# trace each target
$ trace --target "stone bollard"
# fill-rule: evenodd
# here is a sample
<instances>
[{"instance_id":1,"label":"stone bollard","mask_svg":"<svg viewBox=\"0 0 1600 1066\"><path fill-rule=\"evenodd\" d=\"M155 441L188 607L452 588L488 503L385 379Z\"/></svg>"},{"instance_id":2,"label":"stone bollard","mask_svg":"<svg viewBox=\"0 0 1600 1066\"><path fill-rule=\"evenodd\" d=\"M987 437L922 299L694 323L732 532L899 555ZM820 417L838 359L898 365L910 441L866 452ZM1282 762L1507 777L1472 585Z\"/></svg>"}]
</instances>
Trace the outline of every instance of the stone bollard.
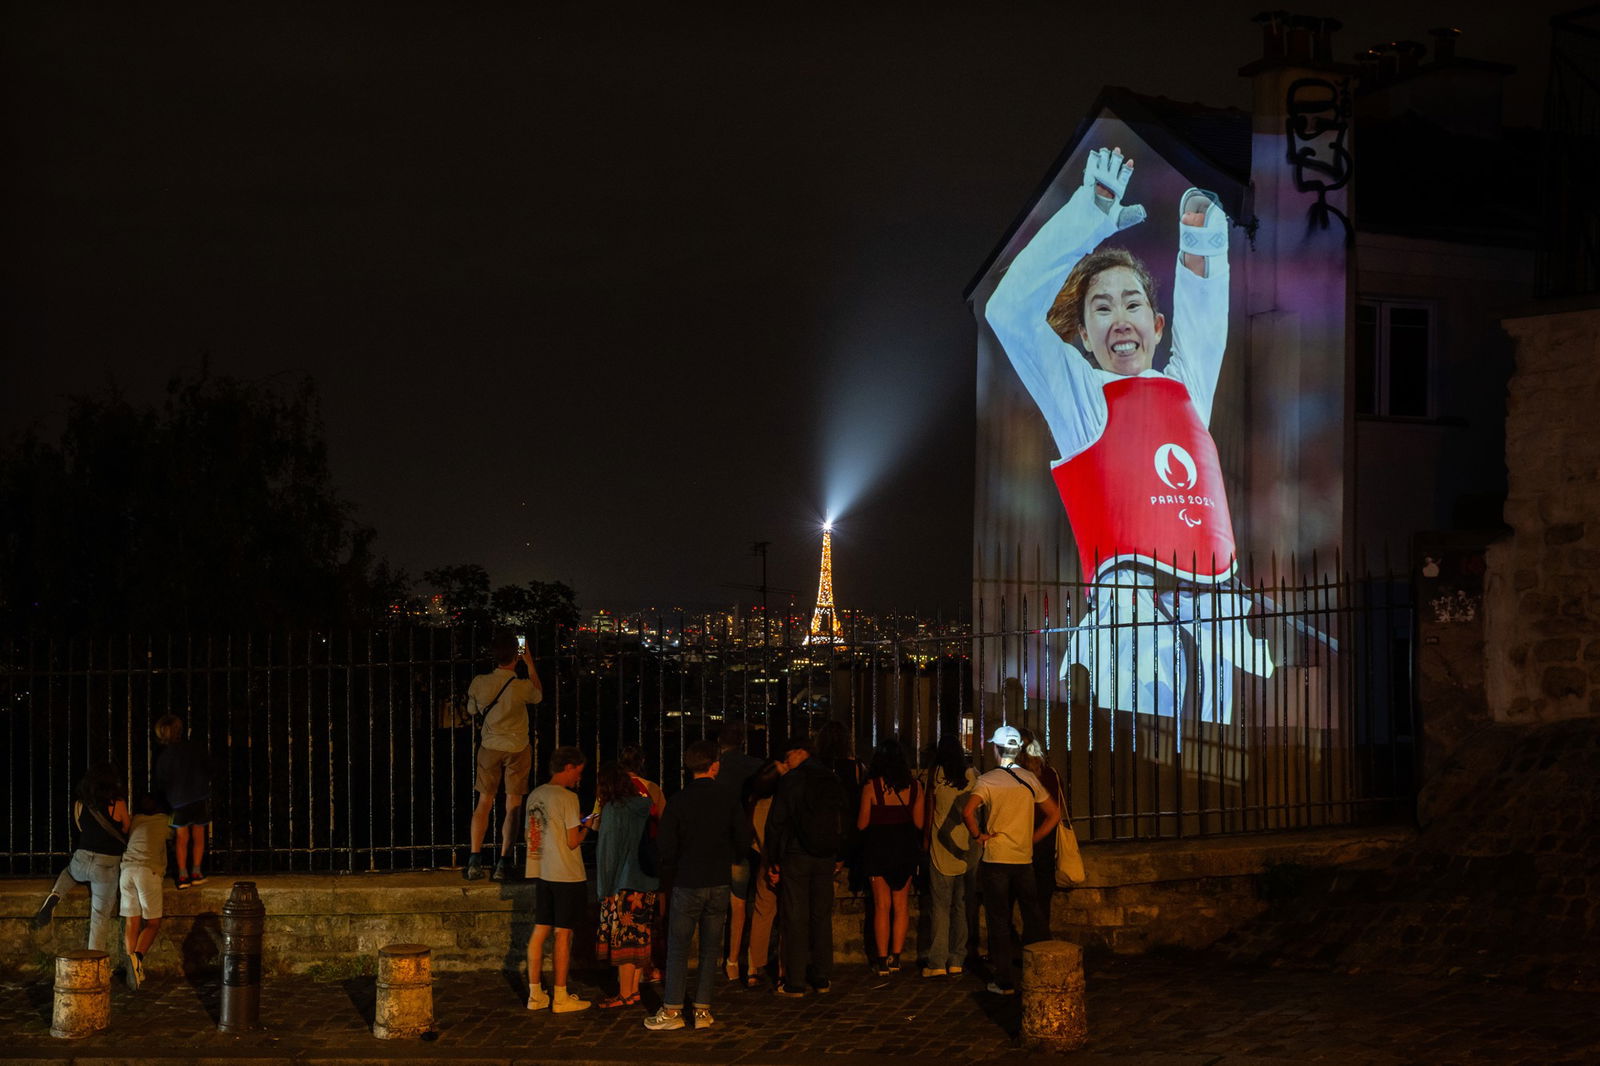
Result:
<instances>
[{"instance_id":1,"label":"stone bollard","mask_svg":"<svg viewBox=\"0 0 1600 1066\"><path fill-rule=\"evenodd\" d=\"M1023 948L1022 1006L1022 1034L1025 1043L1051 1052L1064 1052L1081 1048L1088 1042L1084 997L1085 990L1081 948L1076 944L1051 940L1028 945Z\"/></svg>"},{"instance_id":2,"label":"stone bollard","mask_svg":"<svg viewBox=\"0 0 1600 1066\"><path fill-rule=\"evenodd\" d=\"M73 1039L88 1037L108 1027L110 1018L110 958L107 952L95 950L74 950L57 954L55 961L55 977L51 1035L58 1038Z\"/></svg>"},{"instance_id":3,"label":"stone bollard","mask_svg":"<svg viewBox=\"0 0 1600 1066\"><path fill-rule=\"evenodd\" d=\"M236 881L223 908L222 925L223 947L221 1003L218 1030L231 1033L250 1031L260 1028L260 1001L262 974L262 939L265 911L254 882Z\"/></svg>"},{"instance_id":4,"label":"stone bollard","mask_svg":"<svg viewBox=\"0 0 1600 1066\"><path fill-rule=\"evenodd\" d=\"M434 1023L431 983L431 963L430 948L424 945L399 943L385 946L379 950L376 987L377 991L373 1031L377 1038L415 1038L432 1031Z\"/></svg>"}]
</instances>

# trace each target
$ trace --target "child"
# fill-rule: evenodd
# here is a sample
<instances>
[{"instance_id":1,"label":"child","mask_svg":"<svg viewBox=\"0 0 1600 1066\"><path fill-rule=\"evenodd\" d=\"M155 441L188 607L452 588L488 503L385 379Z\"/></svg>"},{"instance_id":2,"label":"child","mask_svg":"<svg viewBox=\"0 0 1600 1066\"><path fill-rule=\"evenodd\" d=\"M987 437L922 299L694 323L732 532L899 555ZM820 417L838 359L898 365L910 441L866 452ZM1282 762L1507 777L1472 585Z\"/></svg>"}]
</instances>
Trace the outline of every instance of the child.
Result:
<instances>
[{"instance_id":1,"label":"child","mask_svg":"<svg viewBox=\"0 0 1600 1066\"><path fill-rule=\"evenodd\" d=\"M551 1009L554 1014L588 1010L590 1002L571 995L567 988L573 930L587 908L586 870L579 848L591 828L591 817L580 817L579 799L573 790L578 784L587 761L579 748L557 747L550 758L551 780L533 791L528 801L528 841L526 877L535 884L535 923L528 949L529 1010ZM554 994L546 994L542 986L543 947L554 930Z\"/></svg>"},{"instance_id":2,"label":"child","mask_svg":"<svg viewBox=\"0 0 1600 1066\"><path fill-rule=\"evenodd\" d=\"M143 957L155 941L163 915L163 894L162 883L166 869L166 843L170 834L169 821L154 793L145 793L140 797L121 863L119 890L121 901L121 913L125 920L125 941L129 962L126 978L129 988L137 992L144 979Z\"/></svg>"},{"instance_id":3,"label":"child","mask_svg":"<svg viewBox=\"0 0 1600 1066\"><path fill-rule=\"evenodd\" d=\"M661 862L672 883L665 990L659 1011L643 1020L645 1027L653 1031L682 1029L689 946L697 927L700 935L700 962L694 1021L695 1029L709 1028L713 1021L709 1006L717 972L729 902L732 865L751 847L751 829L738 796L717 786L719 749L716 741L702 740L685 749L683 763L693 780L668 801L661 823L658 840Z\"/></svg>"},{"instance_id":4,"label":"child","mask_svg":"<svg viewBox=\"0 0 1600 1066\"><path fill-rule=\"evenodd\" d=\"M210 785L209 758L201 746L184 738L184 722L179 716L169 713L158 720L154 728L157 738L165 746L155 765L156 790L163 795L176 833L176 886L180 891L206 882L202 864L210 820L209 807Z\"/></svg>"}]
</instances>

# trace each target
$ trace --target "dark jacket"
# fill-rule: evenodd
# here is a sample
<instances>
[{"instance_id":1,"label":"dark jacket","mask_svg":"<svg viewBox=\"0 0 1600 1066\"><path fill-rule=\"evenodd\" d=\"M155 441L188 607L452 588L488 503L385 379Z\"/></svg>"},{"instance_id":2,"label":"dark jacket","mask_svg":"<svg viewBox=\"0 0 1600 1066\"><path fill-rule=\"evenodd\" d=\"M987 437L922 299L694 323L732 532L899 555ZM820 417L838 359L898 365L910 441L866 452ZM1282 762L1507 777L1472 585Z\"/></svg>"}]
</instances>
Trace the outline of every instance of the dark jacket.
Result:
<instances>
[{"instance_id":1,"label":"dark jacket","mask_svg":"<svg viewBox=\"0 0 1600 1066\"><path fill-rule=\"evenodd\" d=\"M799 851L814 858L837 859L841 853L846 825L853 821L846 810L845 788L833 771L814 756L809 758L783 776L779 783L769 812L765 837L765 858L767 862L781 865L786 854ZM830 838L834 841L834 847L818 849L802 842Z\"/></svg>"},{"instance_id":2,"label":"dark jacket","mask_svg":"<svg viewBox=\"0 0 1600 1066\"><path fill-rule=\"evenodd\" d=\"M660 822L657 840L662 868L675 887L702 888L729 885L731 868L737 857L743 857L750 847L752 832L741 803L712 778L695 778L682 790L669 799Z\"/></svg>"}]
</instances>

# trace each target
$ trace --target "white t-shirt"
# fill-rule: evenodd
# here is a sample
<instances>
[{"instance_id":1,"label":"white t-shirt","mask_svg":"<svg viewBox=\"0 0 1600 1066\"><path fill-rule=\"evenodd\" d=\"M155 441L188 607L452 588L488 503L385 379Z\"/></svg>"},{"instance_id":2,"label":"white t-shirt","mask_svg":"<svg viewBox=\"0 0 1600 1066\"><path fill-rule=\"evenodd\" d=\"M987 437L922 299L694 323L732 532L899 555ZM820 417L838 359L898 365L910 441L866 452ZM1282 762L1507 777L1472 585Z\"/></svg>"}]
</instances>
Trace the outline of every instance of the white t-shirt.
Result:
<instances>
[{"instance_id":1,"label":"white t-shirt","mask_svg":"<svg viewBox=\"0 0 1600 1066\"><path fill-rule=\"evenodd\" d=\"M525 876L552 882L582 882L587 878L580 850L568 847L568 830L581 824L582 818L577 794L569 789L549 782L533 790L528 799L528 845Z\"/></svg>"},{"instance_id":2,"label":"white t-shirt","mask_svg":"<svg viewBox=\"0 0 1600 1066\"><path fill-rule=\"evenodd\" d=\"M972 850L971 839L963 818L965 802L976 775L970 767L964 770L964 779L958 787L947 780L939 766L928 770L928 784L933 796L931 845L929 850L932 868L944 876L955 876L966 872Z\"/></svg>"},{"instance_id":3,"label":"white t-shirt","mask_svg":"<svg viewBox=\"0 0 1600 1066\"><path fill-rule=\"evenodd\" d=\"M171 833L168 816L163 814L134 814L121 864L124 867L141 867L149 870L159 877L165 874L167 867L167 852L166 843Z\"/></svg>"},{"instance_id":4,"label":"white t-shirt","mask_svg":"<svg viewBox=\"0 0 1600 1066\"><path fill-rule=\"evenodd\" d=\"M984 844L983 862L1005 864L1032 863L1035 804L1047 798L1048 794L1042 784L1033 774L1019 766L992 769L980 776L973 788L973 794L979 797L987 808L987 832L996 835Z\"/></svg>"},{"instance_id":5,"label":"white t-shirt","mask_svg":"<svg viewBox=\"0 0 1600 1066\"><path fill-rule=\"evenodd\" d=\"M521 751L529 745L527 705L542 702L542 690L530 679L518 679L512 669L497 668L490 673L477 675L470 684L468 691L469 708L475 716L493 702L482 724L481 745L491 750L511 752Z\"/></svg>"}]
</instances>

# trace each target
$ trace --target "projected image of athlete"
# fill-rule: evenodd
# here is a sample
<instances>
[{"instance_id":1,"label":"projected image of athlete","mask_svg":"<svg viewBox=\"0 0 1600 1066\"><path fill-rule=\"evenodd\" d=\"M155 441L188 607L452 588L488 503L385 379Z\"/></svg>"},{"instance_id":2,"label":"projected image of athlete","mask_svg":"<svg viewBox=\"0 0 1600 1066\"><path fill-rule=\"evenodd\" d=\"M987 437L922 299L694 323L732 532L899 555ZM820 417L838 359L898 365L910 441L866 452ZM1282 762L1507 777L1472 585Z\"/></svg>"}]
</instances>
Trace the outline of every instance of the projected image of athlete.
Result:
<instances>
[{"instance_id":1,"label":"projected image of athlete","mask_svg":"<svg viewBox=\"0 0 1600 1066\"><path fill-rule=\"evenodd\" d=\"M1170 358L1160 371L1152 365L1168 321L1157 309L1156 279L1135 255L1101 242L1147 217L1143 206L1123 204L1134 166L1117 147L1089 152L1082 185L1016 256L986 305L985 317L1048 424L1061 456L1051 467L1091 587L1087 609L1070 634L1063 670L1078 662L1088 669L1099 706L1170 716L1192 707L1202 721L1230 722L1234 669L1269 677L1274 667L1267 644L1251 635L1244 621L1253 601L1235 579L1236 549L1218 452L1208 429L1229 326L1228 221L1214 194L1191 188L1180 196Z\"/></svg>"}]
</instances>

